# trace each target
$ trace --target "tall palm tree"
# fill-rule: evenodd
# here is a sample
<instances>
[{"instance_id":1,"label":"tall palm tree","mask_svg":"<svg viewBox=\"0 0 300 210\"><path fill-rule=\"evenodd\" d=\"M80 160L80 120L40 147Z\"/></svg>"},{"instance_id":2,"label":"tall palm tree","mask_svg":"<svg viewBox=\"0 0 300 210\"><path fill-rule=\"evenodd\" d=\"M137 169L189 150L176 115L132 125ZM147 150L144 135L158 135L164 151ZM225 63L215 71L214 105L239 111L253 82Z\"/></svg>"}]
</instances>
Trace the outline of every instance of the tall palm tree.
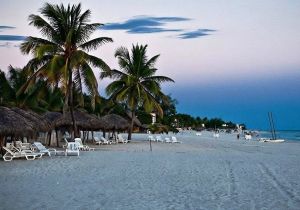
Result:
<instances>
[{"instance_id":1,"label":"tall palm tree","mask_svg":"<svg viewBox=\"0 0 300 210\"><path fill-rule=\"evenodd\" d=\"M156 98L160 98L166 96L162 93L160 84L163 82L174 82L171 78L163 76L156 76L155 74L157 70L154 66L159 56L159 54L149 59L146 54L147 49L147 45L137 45L132 47L131 55L127 48L122 47L118 48L115 53L115 56L118 60L121 70L112 70L109 75L108 72L102 72L100 76L102 78L110 76L116 80L107 86L106 91L108 96L113 99L120 102L126 103L132 115L131 120L131 125L128 136L128 140L131 140L134 118L137 108L141 106L148 112L155 110L157 112L162 116L163 111Z\"/></svg>"},{"instance_id":2,"label":"tall palm tree","mask_svg":"<svg viewBox=\"0 0 300 210\"><path fill-rule=\"evenodd\" d=\"M86 89L94 100L98 94L98 84L91 66L97 67L106 72L110 70L109 66L101 59L86 53L91 50L96 50L99 46L108 42L112 42L112 39L107 37L100 37L89 40L93 32L103 25L99 23L89 23L89 19L92 11L88 10L81 12L81 4L70 6L70 3L66 8L63 4L59 5L54 5L47 3L39 10L43 16L31 14L29 17L30 24L38 28L43 36L43 38L31 37L30 35L21 45L21 51L25 54L33 53L33 58L28 62L27 67L31 72L31 77L19 92L26 91L32 85L37 78L43 78L48 83L61 88L65 96L64 101L64 114L69 108L72 117L74 133L76 133L76 128L73 111L73 89L83 92L83 85L85 85Z\"/></svg>"}]
</instances>

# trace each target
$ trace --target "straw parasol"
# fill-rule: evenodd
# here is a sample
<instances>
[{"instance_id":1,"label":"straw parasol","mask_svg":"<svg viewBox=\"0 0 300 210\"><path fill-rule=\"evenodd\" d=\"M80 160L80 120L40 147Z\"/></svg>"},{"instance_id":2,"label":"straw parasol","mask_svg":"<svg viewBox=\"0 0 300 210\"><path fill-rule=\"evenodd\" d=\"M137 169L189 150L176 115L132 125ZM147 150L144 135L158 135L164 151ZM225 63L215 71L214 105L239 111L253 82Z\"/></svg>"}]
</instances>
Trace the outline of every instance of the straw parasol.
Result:
<instances>
[{"instance_id":1,"label":"straw parasol","mask_svg":"<svg viewBox=\"0 0 300 210\"><path fill-rule=\"evenodd\" d=\"M26 110L26 111L22 109L15 107L13 108L11 108L11 110L19 114L24 117L24 118L32 123L37 131L46 132L48 132L50 129L51 131L51 126L50 122L41 116L34 112L30 110Z\"/></svg>"},{"instance_id":2,"label":"straw parasol","mask_svg":"<svg viewBox=\"0 0 300 210\"><path fill-rule=\"evenodd\" d=\"M35 131L35 126L28 120L24 117L16 112L6 107L0 107L0 136L30 136L34 134L36 130Z\"/></svg>"},{"instance_id":3,"label":"straw parasol","mask_svg":"<svg viewBox=\"0 0 300 210\"><path fill-rule=\"evenodd\" d=\"M105 125L105 122L93 115L91 115L85 112L76 110L75 112L74 110L74 115L76 123L76 124L80 130L91 130L89 131L104 129ZM70 113L66 113L65 115L61 115L55 122L55 127L68 127L72 126L72 121Z\"/></svg>"},{"instance_id":4,"label":"straw parasol","mask_svg":"<svg viewBox=\"0 0 300 210\"><path fill-rule=\"evenodd\" d=\"M129 128L130 126L127 120L120 116L115 114L108 114L110 115L106 115L100 118L102 120L106 123L106 125L104 129L109 131L121 130L125 130Z\"/></svg>"},{"instance_id":5,"label":"straw parasol","mask_svg":"<svg viewBox=\"0 0 300 210\"><path fill-rule=\"evenodd\" d=\"M53 128L55 127L55 123L58 119L62 117L62 113L58 112L46 112L42 117L51 123L51 127Z\"/></svg>"}]
</instances>

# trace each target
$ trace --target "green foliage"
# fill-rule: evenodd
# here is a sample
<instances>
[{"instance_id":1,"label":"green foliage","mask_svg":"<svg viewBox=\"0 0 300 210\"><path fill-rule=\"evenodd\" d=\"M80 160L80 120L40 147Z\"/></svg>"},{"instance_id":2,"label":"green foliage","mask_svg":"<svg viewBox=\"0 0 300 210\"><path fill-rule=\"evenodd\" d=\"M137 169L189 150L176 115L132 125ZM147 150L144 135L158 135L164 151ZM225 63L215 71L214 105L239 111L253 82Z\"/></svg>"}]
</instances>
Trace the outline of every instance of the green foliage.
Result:
<instances>
[{"instance_id":1,"label":"green foliage","mask_svg":"<svg viewBox=\"0 0 300 210\"><path fill-rule=\"evenodd\" d=\"M20 90L19 94L29 91L35 82L41 78L50 85L60 88L65 97L64 105L73 105L71 94L77 94L75 97L80 106L83 106L84 101L82 95L84 86L91 99L91 104L94 109L96 99L99 95L98 90L98 84L95 76L92 70L92 66L99 68L103 71L110 71L110 69L104 61L87 53L88 51L97 49L101 45L113 40L107 37L99 37L94 39L90 39L92 33L98 29L103 24L97 23L89 23L91 10L81 11L81 4L71 6L69 3L66 7L63 4L57 5L46 3L40 10L42 16L33 14L29 16L29 24L35 26L42 33L43 38L31 37L30 35L21 45L21 50L25 55L30 53L34 56L28 63L26 67L30 77Z\"/></svg>"},{"instance_id":2,"label":"green foliage","mask_svg":"<svg viewBox=\"0 0 300 210\"><path fill-rule=\"evenodd\" d=\"M109 76L116 80L107 86L106 91L108 96L113 100L127 105L134 117L136 112L140 107L147 112L155 111L161 115L163 115L163 111L157 98L163 99L165 96L161 90L160 84L164 82L175 82L171 79L164 76L155 76L157 69L154 67L159 55L157 55L149 59L146 54L147 49L147 45L143 46L144 45L133 45L131 52L129 52L126 48L122 47L118 48L115 53L115 56L118 60L121 70L112 70L108 75L106 71L101 73L101 78L107 77ZM128 139L130 139L133 126L133 116L132 118L131 127Z\"/></svg>"}]
</instances>

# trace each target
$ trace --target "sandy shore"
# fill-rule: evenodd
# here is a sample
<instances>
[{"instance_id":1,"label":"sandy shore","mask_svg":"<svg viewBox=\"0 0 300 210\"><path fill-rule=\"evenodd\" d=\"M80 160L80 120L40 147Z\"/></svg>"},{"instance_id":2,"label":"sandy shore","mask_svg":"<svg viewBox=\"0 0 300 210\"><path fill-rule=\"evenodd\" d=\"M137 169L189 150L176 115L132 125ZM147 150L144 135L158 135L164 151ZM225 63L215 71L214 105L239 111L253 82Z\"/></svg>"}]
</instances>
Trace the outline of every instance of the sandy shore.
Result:
<instances>
[{"instance_id":1,"label":"sandy shore","mask_svg":"<svg viewBox=\"0 0 300 210\"><path fill-rule=\"evenodd\" d=\"M288 142L281 144L263 143L255 141L236 140L235 135L227 134L221 134L220 139L214 139L210 133L205 133L201 136L197 136L193 133L177 134L177 137L183 144L152 143L153 151L149 152L149 142L145 141L147 135L139 134L133 134L134 141L125 145L94 146L97 150L89 152L81 152L80 156L56 156L51 158L47 157L35 161L17 160L10 162L0 161L0 178L1 182L0 193L1 209L300 209L300 143Z\"/></svg>"}]
</instances>

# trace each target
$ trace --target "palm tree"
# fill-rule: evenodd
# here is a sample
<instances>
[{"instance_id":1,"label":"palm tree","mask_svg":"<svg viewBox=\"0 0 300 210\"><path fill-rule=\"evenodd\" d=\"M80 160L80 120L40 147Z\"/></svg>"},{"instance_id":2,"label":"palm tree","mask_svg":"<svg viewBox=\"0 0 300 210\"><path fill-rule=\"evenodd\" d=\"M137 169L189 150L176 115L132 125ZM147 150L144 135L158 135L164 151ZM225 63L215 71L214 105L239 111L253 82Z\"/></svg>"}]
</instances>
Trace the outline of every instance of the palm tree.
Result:
<instances>
[{"instance_id":1,"label":"palm tree","mask_svg":"<svg viewBox=\"0 0 300 210\"><path fill-rule=\"evenodd\" d=\"M131 140L134 118L137 108L141 106L148 112L155 110L157 112L162 116L163 111L156 98L161 98L165 96L161 90L160 84L163 82L174 82L171 78L163 76L156 76L155 74L157 70L154 66L159 56L159 54L149 59L146 55L147 45L137 45L132 47L131 54L126 48L122 47L118 48L115 53L115 56L118 60L121 70L112 70L109 75L108 72L102 72L100 76L102 78L110 76L116 80L107 86L106 91L108 96L116 101L126 103L132 115L131 118L131 125L128 136L128 140Z\"/></svg>"},{"instance_id":2,"label":"palm tree","mask_svg":"<svg viewBox=\"0 0 300 210\"><path fill-rule=\"evenodd\" d=\"M31 72L31 76L20 92L26 91L34 82L38 78L43 78L49 84L61 88L64 95L64 114L69 108L73 123L73 131L77 134L73 111L73 89L83 92L83 83L94 102L98 94L98 84L91 66L97 67L101 69L105 72L110 71L109 66L101 59L86 53L91 50L96 50L99 46L108 42L112 42L112 39L107 37L99 37L90 40L91 34L104 24L96 23L88 23L92 12L88 10L81 12L81 4L70 6L70 3L66 8L63 4L59 5L54 5L47 3L39 10L44 17L32 14L29 17L30 24L38 28L43 36L43 38L31 37L30 35L21 45L21 51L25 54L33 53L33 58L27 63L27 69Z\"/></svg>"}]
</instances>

